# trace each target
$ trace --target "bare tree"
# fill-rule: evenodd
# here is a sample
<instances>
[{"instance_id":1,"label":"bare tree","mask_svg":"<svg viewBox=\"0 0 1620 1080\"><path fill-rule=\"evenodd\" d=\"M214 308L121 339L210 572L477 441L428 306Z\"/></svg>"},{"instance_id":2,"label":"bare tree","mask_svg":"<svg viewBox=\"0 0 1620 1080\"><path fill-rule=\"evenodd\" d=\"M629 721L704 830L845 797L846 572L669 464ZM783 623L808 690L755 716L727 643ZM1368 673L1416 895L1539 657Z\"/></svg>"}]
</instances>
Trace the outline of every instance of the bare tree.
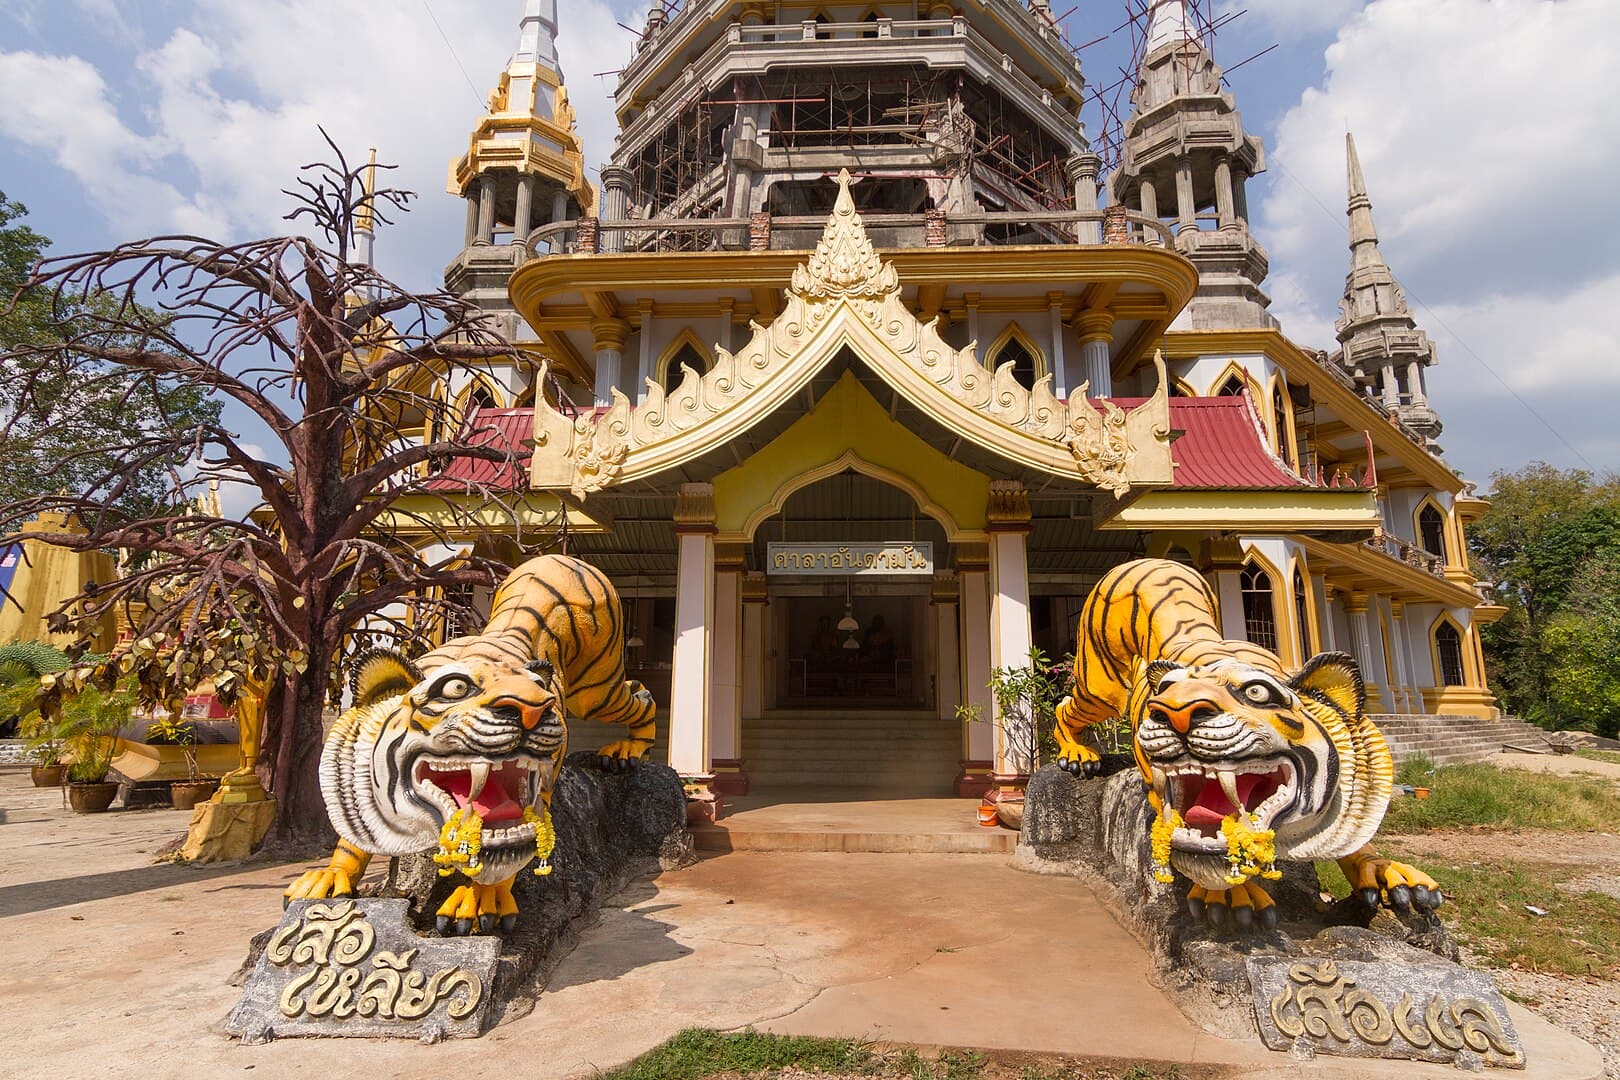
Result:
<instances>
[{"instance_id":1,"label":"bare tree","mask_svg":"<svg viewBox=\"0 0 1620 1080\"><path fill-rule=\"evenodd\" d=\"M115 463L82 490L40 494L0 507L0 544L43 512L66 513L79 527L31 535L70 551L119 551L126 567L117 580L92 586L53 616L53 629L78 633L82 657L96 625L121 614L134 629L109 660L73 668L45 695L47 706L79 687L133 677L149 703L175 705L190 687L210 678L227 698L246 691L266 699L260 776L279 804L269 843L286 850L329 837L317 776L321 719L342 650L378 631L413 645L473 587L495 585L511 561L566 539L553 514L518 513L525 464L494 428L455 412L445 387L498 361L529 362L472 307L447 293L413 294L349 258L356 219L406 209L411 193L389 189L368 193L367 166L352 168L333 144L334 162L304 167L287 217L316 233L230 245L192 236L165 236L40 263L26 288L48 294L57 317L55 341L0 354L0 371L15 382L20 415L49 386L162 401L161 388L189 384L226 403L220 422L150 423L137 437L97 450ZM121 494L157 461L171 477L172 504L160 513L134 514ZM247 485L262 506L238 521L196 496L214 482Z\"/></svg>"}]
</instances>

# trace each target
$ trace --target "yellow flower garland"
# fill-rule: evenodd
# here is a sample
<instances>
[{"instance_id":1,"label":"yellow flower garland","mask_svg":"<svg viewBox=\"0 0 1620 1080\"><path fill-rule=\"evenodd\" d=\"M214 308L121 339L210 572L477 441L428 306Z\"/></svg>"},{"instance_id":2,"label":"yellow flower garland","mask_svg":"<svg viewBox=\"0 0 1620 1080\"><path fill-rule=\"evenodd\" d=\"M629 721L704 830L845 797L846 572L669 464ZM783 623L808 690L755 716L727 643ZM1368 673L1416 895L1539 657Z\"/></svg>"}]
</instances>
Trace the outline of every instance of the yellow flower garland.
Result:
<instances>
[{"instance_id":1,"label":"yellow flower garland","mask_svg":"<svg viewBox=\"0 0 1620 1080\"><path fill-rule=\"evenodd\" d=\"M463 809L452 814L441 830L438 852L432 858L439 867L438 875L446 878L458 870L470 876L482 869L479 857L481 847L482 819L476 812Z\"/></svg>"},{"instance_id":2,"label":"yellow flower garland","mask_svg":"<svg viewBox=\"0 0 1620 1080\"><path fill-rule=\"evenodd\" d=\"M555 846L555 833L548 807L543 816L531 807L525 810L523 817L524 822L536 826L536 852L537 864L533 872L537 876L547 876L552 873L553 867L550 858Z\"/></svg>"},{"instance_id":3,"label":"yellow flower garland","mask_svg":"<svg viewBox=\"0 0 1620 1080\"><path fill-rule=\"evenodd\" d=\"M1257 829L1258 819L1245 813L1235 813L1222 821L1221 832L1228 845L1226 860L1231 870L1224 880L1230 885L1238 885L1255 876L1274 881L1282 876L1275 866L1274 831Z\"/></svg>"},{"instance_id":4,"label":"yellow flower garland","mask_svg":"<svg viewBox=\"0 0 1620 1080\"><path fill-rule=\"evenodd\" d=\"M1152 857L1155 869L1153 878L1160 883L1172 883L1174 878L1170 868L1171 841L1175 830L1183 827L1184 822L1179 813L1172 809L1167 815L1155 819L1152 828Z\"/></svg>"}]
</instances>

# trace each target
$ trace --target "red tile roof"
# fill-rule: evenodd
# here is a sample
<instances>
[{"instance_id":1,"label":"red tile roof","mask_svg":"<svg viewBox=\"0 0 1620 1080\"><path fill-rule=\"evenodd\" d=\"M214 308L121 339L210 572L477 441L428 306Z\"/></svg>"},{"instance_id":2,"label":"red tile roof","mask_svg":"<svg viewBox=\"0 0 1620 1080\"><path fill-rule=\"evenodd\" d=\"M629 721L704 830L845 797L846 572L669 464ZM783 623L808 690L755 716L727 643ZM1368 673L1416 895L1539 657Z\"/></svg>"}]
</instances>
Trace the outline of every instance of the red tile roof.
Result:
<instances>
[{"instance_id":1,"label":"red tile roof","mask_svg":"<svg viewBox=\"0 0 1620 1080\"><path fill-rule=\"evenodd\" d=\"M1262 423L1247 396L1199 398L1171 397L1169 404L1172 429L1184 433L1171 444L1176 467L1174 487L1200 489L1272 489L1311 486L1272 454ZM429 486L436 490L462 490L469 482L510 490L526 487L529 453L522 448L533 436L533 409L479 409L472 423L476 444L510 447L515 455L513 462L502 463L466 458L453 458ZM1113 402L1128 411L1142 404L1146 398L1114 398Z\"/></svg>"},{"instance_id":2,"label":"red tile roof","mask_svg":"<svg viewBox=\"0 0 1620 1080\"><path fill-rule=\"evenodd\" d=\"M427 484L429 490L458 491L474 484L504 490L522 490L528 486L528 465L532 452L524 447L534 438L534 412L532 408L502 409L484 408L476 411L467 429L471 436L465 442L474 446L491 446L509 450L513 456L510 461L491 461L468 457L452 457L441 472Z\"/></svg>"}]
</instances>

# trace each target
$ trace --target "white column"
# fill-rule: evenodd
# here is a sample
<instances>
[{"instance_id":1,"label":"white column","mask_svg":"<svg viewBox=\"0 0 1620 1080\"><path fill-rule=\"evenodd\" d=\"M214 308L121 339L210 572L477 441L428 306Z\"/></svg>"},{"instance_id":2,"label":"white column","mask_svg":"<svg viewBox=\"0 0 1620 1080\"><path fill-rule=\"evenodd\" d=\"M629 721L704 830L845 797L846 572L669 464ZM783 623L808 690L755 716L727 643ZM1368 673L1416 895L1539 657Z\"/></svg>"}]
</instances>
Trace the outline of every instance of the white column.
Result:
<instances>
[{"instance_id":1,"label":"white column","mask_svg":"<svg viewBox=\"0 0 1620 1080\"><path fill-rule=\"evenodd\" d=\"M1192 167L1190 161L1184 160L1178 163L1176 170L1176 186L1178 217L1177 237L1197 230L1196 213Z\"/></svg>"},{"instance_id":2,"label":"white column","mask_svg":"<svg viewBox=\"0 0 1620 1080\"><path fill-rule=\"evenodd\" d=\"M595 372L594 395L595 405L606 406L612 403L612 390L621 389L623 348L629 332L629 326L620 319L599 320L591 325L595 352Z\"/></svg>"},{"instance_id":3,"label":"white column","mask_svg":"<svg viewBox=\"0 0 1620 1080\"><path fill-rule=\"evenodd\" d=\"M991 665L996 670L1027 668L1032 644L1026 542L1029 525L1029 506L1022 485L1014 481L996 481L991 484L989 520L989 560L991 603L990 620ZM1032 732L1002 729L1011 719L998 716L995 767L997 776L1027 776L1033 764L1028 754Z\"/></svg>"},{"instance_id":4,"label":"white column","mask_svg":"<svg viewBox=\"0 0 1620 1080\"><path fill-rule=\"evenodd\" d=\"M1081 354L1088 386L1088 396L1096 398L1112 396L1111 346L1115 317L1112 311L1104 309L1086 309L1076 315L1075 324L1081 343Z\"/></svg>"},{"instance_id":5,"label":"white column","mask_svg":"<svg viewBox=\"0 0 1620 1080\"><path fill-rule=\"evenodd\" d=\"M513 243L520 245L527 243L532 228L532 213L533 197L536 180L532 174L525 174L519 177L516 196Z\"/></svg>"},{"instance_id":6,"label":"white column","mask_svg":"<svg viewBox=\"0 0 1620 1080\"><path fill-rule=\"evenodd\" d=\"M646 396L646 381L654 377L654 366L656 362L654 347L655 320L651 301L643 300L640 304L641 315L640 326L640 343L638 373L633 393L628 395L633 401L638 403Z\"/></svg>"},{"instance_id":7,"label":"white column","mask_svg":"<svg viewBox=\"0 0 1620 1080\"><path fill-rule=\"evenodd\" d=\"M1225 231L1235 231L1238 226L1236 216L1231 164L1227 158L1223 157L1217 163L1215 177L1215 189L1219 229Z\"/></svg>"},{"instance_id":8,"label":"white column","mask_svg":"<svg viewBox=\"0 0 1620 1080\"><path fill-rule=\"evenodd\" d=\"M1373 653L1368 610L1368 598L1365 594L1350 593L1346 601L1346 612L1351 632L1354 656L1361 671L1369 693L1369 711L1374 711L1384 705L1385 700L1380 690L1385 679Z\"/></svg>"},{"instance_id":9,"label":"white column","mask_svg":"<svg viewBox=\"0 0 1620 1080\"><path fill-rule=\"evenodd\" d=\"M682 484L675 512L678 554L675 642L674 646L670 712L670 765L683 777L709 777L711 770L708 724L712 655L711 630L714 612L713 487L708 484Z\"/></svg>"},{"instance_id":10,"label":"white column","mask_svg":"<svg viewBox=\"0 0 1620 1080\"><path fill-rule=\"evenodd\" d=\"M1322 651L1338 651L1342 648L1337 642L1335 621L1333 616L1331 595L1326 587L1324 574L1312 574L1310 584L1313 589L1319 629L1319 643Z\"/></svg>"},{"instance_id":11,"label":"white column","mask_svg":"<svg viewBox=\"0 0 1620 1080\"><path fill-rule=\"evenodd\" d=\"M1409 675L1410 665L1402 604L1391 602L1390 635L1392 639L1385 644L1394 651L1396 678L1400 685L1396 692L1397 699L1408 713L1422 713L1421 697Z\"/></svg>"},{"instance_id":12,"label":"white column","mask_svg":"<svg viewBox=\"0 0 1620 1080\"><path fill-rule=\"evenodd\" d=\"M495 221L495 189L491 178L485 177L479 183L479 210L477 244L492 244Z\"/></svg>"},{"instance_id":13,"label":"white column","mask_svg":"<svg viewBox=\"0 0 1620 1080\"><path fill-rule=\"evenodd\" d=\"M1242 599L1241 570L1237 568L1221 568L1214 571L1216 592L1220 610L1222 633L1229 640L1248 640Z\"/></svg>"},{"instance_id":14,"label":"white column","mask_svg":"<svg viewBox=\"0 0 1620 1080\"><path fill-rule=\"evenodd\" d=\"M969 341L977 345L982 363L985 343L980 339L979 329L978 308L980 297L978 293L965 293L964 300Z\"/></svg>"},{"instance_id":15,"label":"white column","mask_svg":"<svg viewBox=\"0 0 1620 1080\"><path fill-rule=\"evenodd\" d=\"M1053 393L1060 399L1066 399L1068 395L1068 378L1064 352L1064 324L1062 319L1061 306L1065 295L1059 292L1048 293L1049 309L1049 333L1051 344L1049 354L1053 383Z\"/></svg>"}]
</instances>

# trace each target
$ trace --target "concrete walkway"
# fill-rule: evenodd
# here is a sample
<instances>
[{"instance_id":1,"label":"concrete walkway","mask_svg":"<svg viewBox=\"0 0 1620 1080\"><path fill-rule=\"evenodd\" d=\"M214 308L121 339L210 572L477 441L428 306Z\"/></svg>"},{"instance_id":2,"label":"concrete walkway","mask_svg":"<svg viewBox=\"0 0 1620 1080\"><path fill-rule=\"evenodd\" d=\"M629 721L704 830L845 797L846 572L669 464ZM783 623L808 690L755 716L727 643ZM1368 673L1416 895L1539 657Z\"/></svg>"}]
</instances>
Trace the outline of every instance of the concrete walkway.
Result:
<instances>
[{"instance_id":1,"label":"concrete walkway","mask_svg":"<svg viewBox=\"0 0 1620 1080\"><path fill-rule=\"evenodd\" d=\"M987 828L976 823L978 800L965 798L912 798L889 800L841 799L813 791L789 792L726 798L727 811L718 823L699 827L694 836L699 851L755 851L921 853L1013 853L1018 833L1001 827Z\"/></svg>"},{"instance_id":2,"label":"concrete walkway","mask_svg":"<svg viewBox=\"0 0 1620 1080\"><path fill-rule=\"evenodd\" d=\"M1225 1063L1238 1075L1296 1075L1301 1065L1253 1045L1226 1042L1198 1032L1147 982L1148 958L1076 880L1020 875L997 856L738 852L633 887L558 968L533 1014L477 1040L440 1044L291 1040L253 1047L236 1045L216 1030L238 996L224 981L242 958L248 937L278 920L280 891L301 865L199 869L151 865L149 851L183 827L185 815L165 810L77 818L60 808L58 794L28 789L26 775L0 772L0 803L10 814L0 831L0 1007L14 1022L0 1025L0 1061L25 1062L30 1078L109 1076L161 1080L253 1071L259 1077L361 1073L381 1077L439 1077L489 1073L539 1078L583 1076L627 1061L690 1025L879 1038L908 1043L1042 1050L1072 1055ZM1533 1057L1527 1077L1593 1078L1602 1072L1596 1053L1517 1008L1515 1017ZM1454 1077L1453 1069L1320 1059L1308 1067L1312 1077Z\"/></svg>"},{"instance_id":3,"label":"concrete walkway","mask_svg":"<svg viewBox=\"0 0 1620 1080\"><path fill-rule=\"evenodd\" d=\"M1563 775L1589 775L1620 779L1620 764L1578 757L1572 754L1530 754L1505 752L1491 756L1486 762L1499 768L1518 769Z\"/></svg>"}]
</instances>

